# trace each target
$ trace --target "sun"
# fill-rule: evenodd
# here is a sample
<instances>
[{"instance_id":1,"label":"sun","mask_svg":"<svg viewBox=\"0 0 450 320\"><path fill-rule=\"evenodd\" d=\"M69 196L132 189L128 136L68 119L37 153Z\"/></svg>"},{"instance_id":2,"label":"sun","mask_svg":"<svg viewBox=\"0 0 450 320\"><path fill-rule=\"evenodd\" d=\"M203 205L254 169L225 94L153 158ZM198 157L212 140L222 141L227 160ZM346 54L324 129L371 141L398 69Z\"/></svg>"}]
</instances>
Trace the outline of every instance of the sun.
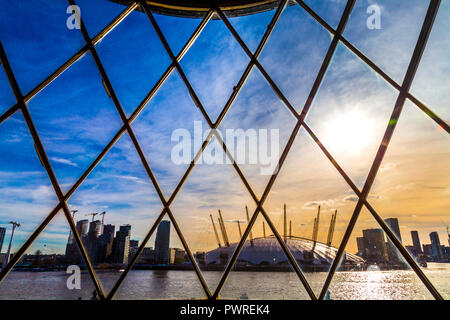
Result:
<instances>
[{"instance_id":1,"label":"sun","mask_svg":"<svg viewBox=\"0 0 450 320\"><path fill-rule=\"evenodd\" d=\"M336 152L355 153L360 153L370 143L373 138L373 120L363 113L357 110L350 110L331 118L326 124L326 132L324 142L325 146Z\"/></svg>"}]
</instances>

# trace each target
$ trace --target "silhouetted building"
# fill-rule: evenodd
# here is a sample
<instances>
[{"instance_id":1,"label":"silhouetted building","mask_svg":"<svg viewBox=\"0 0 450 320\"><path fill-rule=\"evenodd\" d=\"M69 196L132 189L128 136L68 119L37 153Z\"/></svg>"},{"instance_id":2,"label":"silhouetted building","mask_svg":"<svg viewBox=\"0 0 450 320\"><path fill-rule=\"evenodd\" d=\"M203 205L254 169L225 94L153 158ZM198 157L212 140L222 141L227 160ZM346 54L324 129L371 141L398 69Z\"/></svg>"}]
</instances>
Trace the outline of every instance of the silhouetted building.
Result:
<instances>
[{"instance_id":1,"label":"silhouetted building","mask_svg":"<svg viewBox=\"0 0 450 320\"><path fill-rule=\"evenodd\" d=\"M76 228L80 236L80 237L87 236L88 232L89 225L89 221L86 219L82 220L79 220L76 225Z\"/></svg>"},{"instance_id":2,"label":"silhouetted building","mask_svg":"<svg viewBox=\"0 0 450 320\"><path fill-rule=\"evenodd\" d=\"M363 236L365 240L364 246L366 254L364 258L370 262L382 263L387 262L388 258L387 250L385 241L384 237L384 233L382 229L367 229L363 231Z\"/></svg>"},{"instance_id":3,"label":"silhouetted building","mask_svg":"<svg viewBox=\"0 0 450 320\"><path fill-rule=\"evenodd\" d=\"M156 236L155 245L155 251L156 255L157 263L162 264L168 264L170 261L169 253L170 231L170 221L166 221L164 220L159 223Z\"/></svg>"},{"instance_id":4,"label":"silhouetted building","mask_svg":"<svg viewBox=\"0 0 450 320\"><path fill-rule=\"evenodd\" d=\"M387 237L387 240L386 245L389 261L391 263L396 264L402 261L398 253L397 249L389 237ZM391 230L397 237L400 242L402 242L399 224L399 222L397 218L389 218L384 220Z\"/></svg>"},{"instance_id":5,"label":"silhouetted building","mask_svg":"<svg viewBox=\"0 0 450 320\"><path fill-rule=\"evenodd\" d=\"M144 248L141 254L138 258L136 262L138 264L154 264L156 261L155 249L154 251L153 248L149 247L144 247Z\"/></svg>"},{"instance_id":6,"label":"silhouetted building","mask_svg":"<svg viewBox=\"0 0 450 320\"><path fill-rule=\"evenodd\" d=\"M131 225L124 225L119 227L119 231L116 232L116 236L113 242L113 262L116 263L124 264L128 262L129 252L130 247Z\"/></svg>"},{"instance_id":7,"label":"silhouetted building","mask_svg":"<svg viewBox=\"0 0 450 320\"><path fill-rule=\"evenodd\" d=\"M432 232L431 231L430 236L432 251L432 255L438 260L442 259L443 257L439 236L437 232Z\"/></svg>"},{"instance_id":8,"label":"silhouetted building","mask_svg":"<svg viewBox=\"0 0 450 320\"><path fill-rule=\"evenodd\" d=\"M422 249L419 237L418 231L411 231L411 234L413 246L413 253L414 255L418 255L422 253Z\"/></svg>"},{"instance_id":9,"label":"silhouetted building","mask_svg":"<svg viewBox=\"0 0 450 320\"><path fill-rule=\"evenodd\" d=\"M432 245L430 244L424 244L423 247L423 252L425 255L432 256L433 254Z\"/></svg>"},{"instance_id":10,"label":"silhouetted building","mask_svg":"<svg viewBox=\"0 0 450 320\"><path fill-rule=\"evenodd\" d=\"M113 244L114 238L115 226L110 224L108 224L103 226L103 232L98 239L98 255L97 262L100 263L108 262L112 262L112 258Z\"/></svg>"},{"instance_id":11,"label":"silhouetted building","mask_svg":"<svg viewBox=\"0 0 450 320\"><path fill-rule=\"evenodd\" d=\"M2 244L3 246L4 239L6 232L6 228L2 227L0 227L0 254L2 250Z\"/></svg>"},{"instance_id":12,"label":"silhouetted building","mask_svg":"<svg viewBox=\"0 0 450 320\"><path fill-rule=\"evenodd\" d=\"M357 242L357 246L358 250L357 255L363 257L365 254L365 241L364 237L358 237L356 238Z\"/></svg>"},{"instance_id":13,"label":"silhouetted building","mask_svg":"<svg viewBox=\"0 0 450 320\"><path fill-rule=\"evenodd\" d=\"M100 234L101 226L101 221L99 220L95 220L97 221L92 221L89 225L89 231L87 236L87 240L85 241L86 249L87 252L90 259L93 264L97 263L98 251L98 238Z\"/></svg>"}]
</instances>

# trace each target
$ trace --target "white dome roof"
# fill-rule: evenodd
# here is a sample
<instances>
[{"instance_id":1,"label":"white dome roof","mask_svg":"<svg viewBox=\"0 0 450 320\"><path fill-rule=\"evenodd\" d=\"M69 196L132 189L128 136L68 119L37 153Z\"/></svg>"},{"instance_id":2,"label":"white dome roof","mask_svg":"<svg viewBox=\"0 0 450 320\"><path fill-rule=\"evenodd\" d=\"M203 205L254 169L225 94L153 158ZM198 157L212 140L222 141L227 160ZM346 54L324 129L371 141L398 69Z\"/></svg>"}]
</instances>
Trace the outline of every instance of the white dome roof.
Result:
<instances>
[{"instance_id":1,"label":"white dome roof","mask_svg":"<svg viewBox=\"0 0 450 320\"><path fill-rule=\"evenodd\" d=\"M262 238L257 238L253 240L253 246L251 245L250 240L246 240L238 259L240 261L245 261L257 265L263 262L272 264L282 262L288 260L283 250L277 240L274 236ZM305 261L303 251L311 252L314 244L312 240L297 237L287 238L287 245L295 259L298 261ZM335 257L337 252L337 248L329 247L325 244L317 242L313 254L314 257L313 264L321 264L326 263L331 264ZM234 243L227 247L223 247L215 249L206 253L206 264L220 264L220 254L227 254L230 259L238 243ZM365 260L353 254L347 253L345 255L346 262L361 263Z\"/></svg>"}]
</instances>

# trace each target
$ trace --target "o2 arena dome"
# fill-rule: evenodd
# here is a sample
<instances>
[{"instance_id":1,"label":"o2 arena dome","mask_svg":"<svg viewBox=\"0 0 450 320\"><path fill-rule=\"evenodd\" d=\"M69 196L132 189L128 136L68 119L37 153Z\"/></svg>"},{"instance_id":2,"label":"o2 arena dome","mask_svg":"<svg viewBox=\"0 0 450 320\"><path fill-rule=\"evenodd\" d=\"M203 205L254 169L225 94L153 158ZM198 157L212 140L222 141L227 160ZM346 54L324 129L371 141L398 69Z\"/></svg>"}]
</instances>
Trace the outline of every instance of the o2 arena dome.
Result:
<instances>
[{"instance_id":1,"label":"o2 arena dome","mask_svg":"<svg viewBox=\"0 0 450 320\"><path fill-rule=\"evenodd\" d=\"M274 235L263 238L256 238L252 240L247 240L244 245L238 259L238 264L259 265L273 265L287 263L287 258L283 250ZM322 265L329 266L335 258L337 252L337 248L319 242L303 238L291 236L287 238L285 241L293 256L297 260L300 265L306 265L317 266ZM205 261L207 265L220 265L225 263L235 250L237 243L233 243L228 246L220 247L206 253ZM344 256L343 264L358 265L363 264L365 260L353 254L347 253Z\"/></svg>"}]
</instances>

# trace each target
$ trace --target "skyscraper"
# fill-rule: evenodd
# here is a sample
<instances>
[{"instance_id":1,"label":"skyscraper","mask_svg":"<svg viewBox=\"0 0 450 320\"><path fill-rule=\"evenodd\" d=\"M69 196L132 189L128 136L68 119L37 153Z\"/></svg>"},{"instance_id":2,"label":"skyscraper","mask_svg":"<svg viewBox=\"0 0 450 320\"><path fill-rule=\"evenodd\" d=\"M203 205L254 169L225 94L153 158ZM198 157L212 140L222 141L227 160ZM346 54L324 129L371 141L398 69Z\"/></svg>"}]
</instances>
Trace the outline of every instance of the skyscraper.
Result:
<instances>
[{"instance_id":1,"label":"skyscraper","mask_svg":"<svg viewBox=\"0 0 450 320\"><path fill-rule=\"evenodd\" d=\"M4 239L6 232L6 228L2 227L0 227L0 254L2 250L2 247Z\"/></svg>"},{"instance_id":2,"label":"skyscraper","mask_svg":"<svg viewBox=\"0 0 450 320\"><path fill-rule=\"evenodd\" d=\"M164 264L169 264L169 253L170 231L170 221L161 221L158 226L155 243L155 251L156 255L157 263Z\"/></svg>"},{"instance_id":3,"label":"skyscraper","mask_svg":"<svg viewBox=\"0 0 450 320\"><path fill-rule=\"evenodd\" d=\"M414 253L417 255L421 253L422 253L422 249L419 237L418 231L411 231L412 242L413 242Z\"/></svg>"},{"instance_id":4,"label":"skyscraper","mask_svg":"<svg viewBox=\"0 0 450 320\"><path fill-rule=\"evenodd\" d=\"M116 236L113 242L113 262L115 263L126 264L128 261L129 251L130 247L131 225L124 225L119 227L119 231L116 232Z\"/></svg>"},{"instance_id":5,"label":"skyscraper","mask_svg":"<svg viewBox=\"0 0 450 320\"><path fill-rule=\"evenodd\" d=\"M367 254L366 259L371 262L375 262L382 263L387 261L388 259L386 244L384 238L384 233L382 229L367 229L363 231L363 235L365 240L365 244L366 254Z\"/></svg>"},{"instance_id":6,"label":"skyscraper","mask_svg":"<svg viewBox=\"0 0 450 320\"><path fill-rule=\"evenodd\" d=\"M389 237L386 244L389 261L389 262L394 263L398 263L401 261L400 258L398 251L393 243ZM399 224L399 222L397 218L389 218L384 220L391 230L397 237L400 241L401 242L402 242Z\"/></svg>"},{"instance_id":7,"label":"skyscraper","mask_svg":"<svg viewBox=\"0 0 450 320\"><path fill-rule=\"evenodd\" d=\"M76 228L81 238L83 238L83 236L86 236L88 232L89 222L87 219L82 219L84 220L79 220L76 225Z\"/></svg>"},{"instance_id":8,"label":"skyscraper","mask_svg":"<svg viewBox=\"0 0 450 320\"><path fill-rule=\"evenodd\" d=\"M357 245L358 251L357 255L364 257L365 255L365 242L364 237L357 237L356 239L357 241Z\"/></svg>"},{"instance_id":9,"label":"skyscraper","mask_svg":"<svg viewBox=\"0 0 450 320\"><path fill-rule=\"evenodd\" d=\"M402 241L401 235L400 231L399 222L397 218L389 218L384 220L387 225L389 226L392 231L397 237L400 241L401 243Z\"/></svg>"},{"instance_id":10,"label":"skyscraper","mask_svg":"<svg viewBox=\"0 0 450 320\"><path fill-rule=\"evenodd\" d=\"M113 247L114 235L115 230L115 226L110 224L108 224L103 226L103 232L98 239L98 263L109 262L111 259Z\"/></svg>"},{"instance_id":11,"label":"skyscraper","mask_svg":"<svg viewBox=\"0 0 450 320\"><path fill-rule=\"evenodd\" d=\"M86 250L90 258L92 263L97 263L98 249L98 239L101 227L101 221L99 220L95 220L97 221L92 221L89 226L89 231L87 237L87 241L85 242L86 248Z\"/></svg>"},{"instance_id":12,"label":"skyscraper","mask_svg":"<svg viewBox=\"0 0 450 320\"><path fill-rule=\"evenodd\" d=\"M439 260L443 258L440 241L439 236L437 232L431 232L429 236L430 236L432 251L433 256L437 259Z\"/></svg>"}]
</instances>

